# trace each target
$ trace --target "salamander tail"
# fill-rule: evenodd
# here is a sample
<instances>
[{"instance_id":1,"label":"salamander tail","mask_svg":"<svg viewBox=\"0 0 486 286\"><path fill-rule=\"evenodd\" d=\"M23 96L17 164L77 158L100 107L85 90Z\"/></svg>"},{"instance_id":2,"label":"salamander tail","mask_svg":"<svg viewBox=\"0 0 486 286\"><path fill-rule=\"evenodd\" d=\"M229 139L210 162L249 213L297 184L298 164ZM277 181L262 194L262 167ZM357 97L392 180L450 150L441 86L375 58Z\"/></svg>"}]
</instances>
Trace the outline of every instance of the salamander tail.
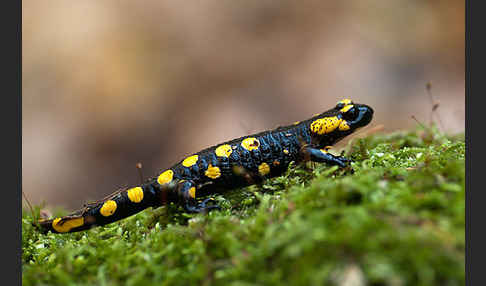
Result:
<instances>
[{"instance_id":1,"label":"salamander tail","mask_svg":"<svg viewBox=\"0 0 486 286\"><path fill-rule=\"evenodd\" d=\"M163 201L161 197L161 192L150 184L146 184L141 187L135 187L130 189L117 192L102 200L94 203L87 204L81 209L66 216L46 220L42 219L38 221L42 232L66 233L81 231L92 227L105 225L125 218L137 213L149 207L159 207Z\"/></svg>"}]
</instances>

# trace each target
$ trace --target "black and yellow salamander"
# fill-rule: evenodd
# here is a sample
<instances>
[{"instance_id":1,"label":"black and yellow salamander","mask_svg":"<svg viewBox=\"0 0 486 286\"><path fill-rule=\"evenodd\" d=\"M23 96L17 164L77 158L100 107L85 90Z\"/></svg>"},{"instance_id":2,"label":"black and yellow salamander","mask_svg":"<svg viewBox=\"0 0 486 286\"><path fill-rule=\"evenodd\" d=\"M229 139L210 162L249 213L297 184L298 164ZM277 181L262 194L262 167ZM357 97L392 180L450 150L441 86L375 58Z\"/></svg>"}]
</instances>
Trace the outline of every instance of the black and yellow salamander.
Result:
<instances>
[{"instance_id":1,"label":"black and yellow salamander","mask_svg":"<svg viewBox=\"0 0 486 286\"><path fill-rule=\"evenodd\" d=\"M366 105L353 103L349 98L338 102L335 107L305 121L236 139L205 149L186 158L139 186L116 192L101 201L85 205L82 209L64 217L45 220L41 219L39 223L43 230L58 233L65 233L85 230L95 226L102 226L125 218L150 207L158 207L171 202L182 205L188 213L197 213L219 208L211 198L200 201L198 197L214 194L222 191L258 183L267 178L281 175L287 168L291 161L299 162L312 161L345 167L349 159L329 153L328 148L357 129L366 125L372 120L373 109Z\"/></svg>"}]
</instances>

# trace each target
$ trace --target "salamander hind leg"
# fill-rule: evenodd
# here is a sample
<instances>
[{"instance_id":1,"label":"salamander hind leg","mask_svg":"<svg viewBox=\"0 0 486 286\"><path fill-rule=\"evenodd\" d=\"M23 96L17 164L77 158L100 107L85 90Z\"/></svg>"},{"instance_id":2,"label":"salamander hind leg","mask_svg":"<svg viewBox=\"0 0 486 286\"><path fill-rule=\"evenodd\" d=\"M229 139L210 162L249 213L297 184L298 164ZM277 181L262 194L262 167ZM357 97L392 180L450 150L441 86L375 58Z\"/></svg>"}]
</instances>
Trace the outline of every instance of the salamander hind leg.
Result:
<instances>
[{"instance_id":1,"label":"salamander hind leg","mask_svg":"<svg viewBox=\"0 0 486 286\"><path fill-rule=\"evenodd\" d=\"M180 181L177 190L178 196L182 199L182 203L185 210L190 213L194 213L207 212L216 209L221 210L220 206L214 203L214 199L210 198L206 199L199 203L196 199L196 190L197 192L196 186L193 181Z\"/></svg>"}]
</instances>

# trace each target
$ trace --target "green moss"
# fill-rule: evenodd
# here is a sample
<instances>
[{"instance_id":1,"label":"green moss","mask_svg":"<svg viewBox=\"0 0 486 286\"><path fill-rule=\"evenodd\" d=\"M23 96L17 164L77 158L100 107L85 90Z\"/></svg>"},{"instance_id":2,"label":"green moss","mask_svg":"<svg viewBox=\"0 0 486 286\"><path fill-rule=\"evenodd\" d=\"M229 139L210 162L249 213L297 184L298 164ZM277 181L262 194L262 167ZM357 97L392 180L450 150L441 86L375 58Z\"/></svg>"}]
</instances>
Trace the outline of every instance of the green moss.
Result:
<instances>
[{"instance_id":1,"label":"green moss","mask_svg":"<svg viewBox=\"0 0 486 286\"><path fill-rule=\"evenodd\" d=\"M321 164L294 166L283 176L269 180L262 185L232 191L216 198L224 209L204 215L188 215L173 205L154 210L150 209L117 223L83 232L62 235L38 233L32 225L32 219L28 211L23 211L22 226L22 267L23 285L277 285L337 285L354 274L362 283L373 285L465 285L465 145L463 136L447 137L433 130L414 130L352 140L346 149L348 156L352 158L354 173Z\"/></svg>"}]
</instances>

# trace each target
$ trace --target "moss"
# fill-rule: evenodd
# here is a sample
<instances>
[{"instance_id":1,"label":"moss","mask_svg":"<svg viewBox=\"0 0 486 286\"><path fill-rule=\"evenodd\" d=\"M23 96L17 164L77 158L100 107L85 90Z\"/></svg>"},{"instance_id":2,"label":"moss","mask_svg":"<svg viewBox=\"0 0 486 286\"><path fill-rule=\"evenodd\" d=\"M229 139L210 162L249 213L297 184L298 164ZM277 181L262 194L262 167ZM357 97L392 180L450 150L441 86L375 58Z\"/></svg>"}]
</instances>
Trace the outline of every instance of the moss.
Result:
<instances>
[{"instance_id":1,"label":"moss","mask_svg":"<svg viewBox=\"0 0 486 286\"><path fill-rule=\"evenodd\" d=\"M216 198L224 209L206 214L191 215L172 205L154 210L150 209L116 223L83 232L62 235L38 233L32 225L30 213L24 209L22 220L22 267L23 285L275 285L337 285L354 274L362 284L377 285L465 285L465 149L464 136L447 137L434 130L416 130L377 135L350 141L345 151L353 160L354 173L321 164L311 164L291 167L285 175L267 181L261 185L232 191Z\"/></svg>"}]
</instances>

